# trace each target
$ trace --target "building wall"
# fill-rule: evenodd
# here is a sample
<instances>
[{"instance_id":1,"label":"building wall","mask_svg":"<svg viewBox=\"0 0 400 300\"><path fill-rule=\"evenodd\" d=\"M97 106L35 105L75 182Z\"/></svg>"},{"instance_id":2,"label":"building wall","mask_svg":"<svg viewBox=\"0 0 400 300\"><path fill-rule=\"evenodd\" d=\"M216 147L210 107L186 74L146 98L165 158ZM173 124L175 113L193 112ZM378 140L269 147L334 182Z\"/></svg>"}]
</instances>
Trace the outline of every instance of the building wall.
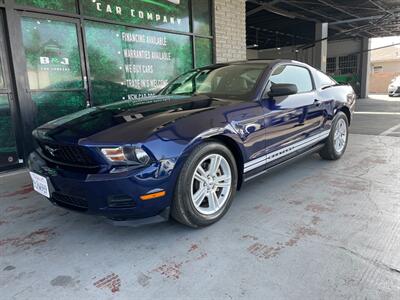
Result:
<instances>
[{"instance_id":1,"label":"building wall","mask_svg":"<svg viewBox=\"0 0 400 300\"><path fill-rule=\"evenodd\" d=\"M360 53L362 45L362 40L360 39L347 39L345 40L330 41L328 44L328 57L333 57L346 56L350 54Z\"/></svg>"},{"instance_id":2,"label":"building wall","mask_svg":"<svg viewBox=\"0 0 400 300\"><path fill-rule=\"evenodd\" d=\"M246 60L246 23L245 0L214 0L214 13L215 35L215 54L216 62L222 62L242 60Z\"/></svg>"},{"instance_id":3,"label":"building wall","mask_svg":"<svg viewBox=\"0 0 400 300\"><path fill-rule=\"evenodd\" d=\"M247 49L247 59L251 60L252 59L256 59L260 58L258 56L258 52L257 50Z\"/></svg>"},{"instance_id":4,"label":"building wall","mask_svg":"<svg viewBox=\"0 0 400 300\"><path fill-rule=\"evenodd\" d=\"M300 61L305 63L312 64L313 60L314 47L308 48L304 50L300 49L296 52L297 47L291 46L287 47L282 47L278 50L277 48L267 49L257 51L258 53L257 57L261 59L291 59ZM361 49L361 40L347 39L348 40L333 41L329 41L328 46L328 57L332 57L345 56L355 53L359 53ZM257 50L248 51L248 55L255 56L254 51Z\"/></svg>"},{"instance_id":5,"label":"building wall","mask_svg":"<svg viewBox=\"0 0 400 300\"><path fill-rule=\"evenodd\" d=\"M370 75L370 80L369 93L387 93L388 85L390 84L391 80L400 75L400 61L386 61L384 62L373 62L372 65ZM378 71L374 71L374 67L379 67L383 67Z\"/></svg>"}]
</instances>

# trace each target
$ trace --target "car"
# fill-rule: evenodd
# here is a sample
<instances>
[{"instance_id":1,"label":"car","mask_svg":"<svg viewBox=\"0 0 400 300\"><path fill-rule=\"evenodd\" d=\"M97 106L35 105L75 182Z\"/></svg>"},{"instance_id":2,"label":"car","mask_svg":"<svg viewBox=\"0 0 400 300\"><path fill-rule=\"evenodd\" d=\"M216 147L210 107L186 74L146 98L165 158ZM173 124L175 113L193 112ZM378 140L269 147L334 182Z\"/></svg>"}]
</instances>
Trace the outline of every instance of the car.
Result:
<instances>
[{"instance_id":1,"label":"car","mask_svg":"<svg viewBox=\"0 0 400 300\"><path fill-rule=\"evenodd\" d=\"M38 147L29 157L29 167L34 189L59 206L84 213L101 215L114 220L140 219L160 216L173 218L181 223L193 227L203 227L219 221L227 212L237 192L243 183L307 154L318 152L323 159L337 160L344 154L348 141L348 128L351 123L355 105L356 96L351 86L339 84L328 76L307 64L290 60L256 60L217 64L192 70L176 78L154 96L140 101L124 101L98 107L93 107L52 121L34 130L33 135Z\"/></svg>"},{"instance_id":2,"label":"car","mask_svg":"<svg viewBox=\"0 0 400 300\"><path fill-rule=\"evenodd\" d=\"M391 80L391 82L388 87L388 93L389 97L391 97L400 96L400 76L397 76L397 77Z\"/></svg>"}]
</instances>

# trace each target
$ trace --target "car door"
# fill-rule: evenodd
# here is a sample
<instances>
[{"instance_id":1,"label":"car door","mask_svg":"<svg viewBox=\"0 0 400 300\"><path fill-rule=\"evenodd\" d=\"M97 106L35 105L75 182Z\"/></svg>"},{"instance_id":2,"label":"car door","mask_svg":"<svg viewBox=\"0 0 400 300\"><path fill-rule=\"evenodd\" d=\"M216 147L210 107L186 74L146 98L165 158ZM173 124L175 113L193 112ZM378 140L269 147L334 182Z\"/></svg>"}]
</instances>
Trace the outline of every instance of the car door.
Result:
<instances>
[{"instance_id":1,"label":"car door","mask_svg":"<svg viewBox=\"0 0 400 300\"><path fill-rule=\"evenodd\" d=\"M293 150L297 152L298 148L290 148L291 145L312 139L314 136L319 134L322 128L324 119L323 109L316 90L312 74L308 68L304 66L292 64L282 64L275 67L272 71L270 76L261 102L265 111L266 137L267 153L279 153L273 157L277 159L290 154ZM269 93L271 86L275 84L292 84L297 86L297 93L291 95L270 97ZM281 149L285 150L280 154Z\"/></svg>"}]
</instances>

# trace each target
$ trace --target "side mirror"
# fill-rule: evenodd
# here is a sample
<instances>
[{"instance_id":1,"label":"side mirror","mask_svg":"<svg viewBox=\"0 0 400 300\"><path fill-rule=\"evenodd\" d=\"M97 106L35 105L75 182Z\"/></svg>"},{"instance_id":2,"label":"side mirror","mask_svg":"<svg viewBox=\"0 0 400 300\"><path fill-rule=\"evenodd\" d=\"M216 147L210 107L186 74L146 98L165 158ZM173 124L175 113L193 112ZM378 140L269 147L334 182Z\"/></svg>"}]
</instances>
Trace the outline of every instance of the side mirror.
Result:
<instances>
[{"instance_id":1,"label":"side mirror","mask_svg":"<svg viewBox=\"0 0 400 300\"><path fill-rule=\"evenodd\" d=\"M272 97L279 96L286 96L296 94L298 91L297 86L294 84L273 84L271 87L270 91L268 92L268 96Z\"/></svg>"}]
</instances>

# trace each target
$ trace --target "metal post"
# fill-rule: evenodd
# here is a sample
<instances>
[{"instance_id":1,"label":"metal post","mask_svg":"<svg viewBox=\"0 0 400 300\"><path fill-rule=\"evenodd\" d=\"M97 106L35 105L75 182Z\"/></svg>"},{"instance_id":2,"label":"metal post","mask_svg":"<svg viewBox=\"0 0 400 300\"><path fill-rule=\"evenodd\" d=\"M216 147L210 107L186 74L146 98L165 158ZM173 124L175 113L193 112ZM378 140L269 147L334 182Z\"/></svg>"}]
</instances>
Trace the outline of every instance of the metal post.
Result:
<instances>
[{"instance_id":1,"label":"metal post","mask_svg":"<svg viewBox=\"0 0 400 300\"><path fill-rule=\"evenodd\" d=\"M327 54L327 46L328 40L327 42L328 34L328 23L316 23L315 28L315 40L318 42L315 42L314 60L313 64L315 68L322 70L320 71L326 72Z\"/></svg>"},{"instance_id":2,"label":"metal post","mask_svg":"<svg viewBox=\"0 0 400 300\"><path fill-rule=\"evenodd\" d=\"M367 98L368 96L369 81L370 65L370 58L371 40L368 38L363 38L362 41L362 48L360 56L361 56L361 71L360 94L361 98Z\"/></svg>"}]
</instances>

